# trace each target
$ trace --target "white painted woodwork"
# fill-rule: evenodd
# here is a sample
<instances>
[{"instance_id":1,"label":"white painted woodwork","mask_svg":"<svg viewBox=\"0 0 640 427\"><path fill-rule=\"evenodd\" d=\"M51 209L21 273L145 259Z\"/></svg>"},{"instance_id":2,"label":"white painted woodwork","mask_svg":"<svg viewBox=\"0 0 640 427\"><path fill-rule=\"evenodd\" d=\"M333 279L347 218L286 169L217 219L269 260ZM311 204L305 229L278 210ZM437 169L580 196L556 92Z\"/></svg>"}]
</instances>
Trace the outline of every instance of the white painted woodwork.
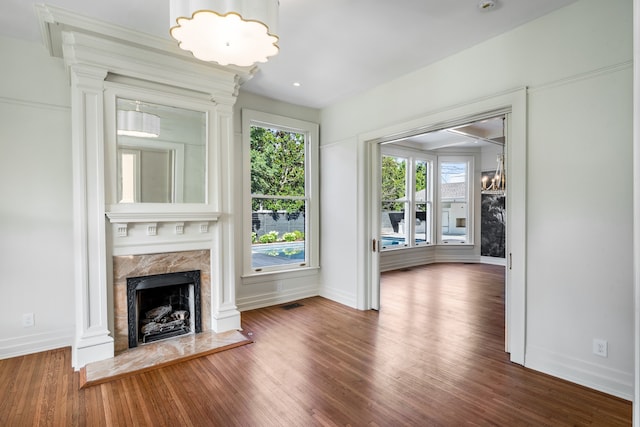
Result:
<instances>
[{"instance_id":1,"label":"white painted woodwork","mask_svg":"<svg viewBox=\"0 0 640 427\"><path fill-rule=\"evenodd\" d=\"M633 151L634 191L633 195L634 201L633 214L634 222L634 235L633 239L634 245L634 281L635 299L634 303L635 311L634 319L635 325L634 342L635 365L633 419L633 427L640 427L640 44L634 42L634 54L633 79L634 83L633 94L633 130ZM640 0L633 0L633 40L640 40Z\"/></svg>"},{"instance_id":2,"label":"white painted woodwork","mask_svg":"<svg viewBox=\"0 0 640 427\"><path fill-rule=\"evenodd\" d=\"M107 74L107 69L96 65L75 63L70 66L72 99L72 128L74 203L76 314L76 336L72 351L73 366L79 368L87 363L114 355L113 339L110 335L108 320L107 277L107 248L104 219L105 212L104 185L103 93L102 89L103 81Z\"/></svg>"},{"instance_id":3,"label":"white painted woodwork","mask_svg":"<svg viewBox=\"0 0 640 427\"><path fill-rule=\"evenodd\" d=\"M114 353L109 321L113 308L109 306L111 255L168 252L193 249L210 249L213 255L211 259L211 285L212 329L217 332L240 328L240 314L235 304L235 260L233 256L234 225L232 212L234 191L230 177L234 171L231 157L233 141L232 110L242 72L199 62L174 52L153 49L154 42L145 46L140 43L146 39L130 34L124 39L122 29L102 27L93 21L70 15L63 11L42 6L39 10L51 54L62 56L71 74L73 147L74 151L74 212L76 260L76 339L73 348L73 366L79 368L90 362L112 357ZM201 111L207 113L206 204L116 204L115 193L115 98L120 94L161 98L165 104ZM196 227L183 227L185 223L195 223ZM106 32L98 35L96 28Z\"/></svg>"}]
</instances>

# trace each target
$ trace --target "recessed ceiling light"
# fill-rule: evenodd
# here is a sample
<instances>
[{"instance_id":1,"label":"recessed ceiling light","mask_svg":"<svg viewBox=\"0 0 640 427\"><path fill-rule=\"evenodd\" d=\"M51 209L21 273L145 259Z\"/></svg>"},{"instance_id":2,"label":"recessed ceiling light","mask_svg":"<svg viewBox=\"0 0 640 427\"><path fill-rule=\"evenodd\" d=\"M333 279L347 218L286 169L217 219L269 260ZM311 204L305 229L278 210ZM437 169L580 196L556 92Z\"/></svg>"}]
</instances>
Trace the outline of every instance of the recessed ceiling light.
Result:
<instances>
[{"instance_id":1,"label":"recessed ceiling light","mask_svg":"<svg viewBox=\"0 0 640 427\"><path fill-rule=\"evenodd\" d=\"M482 11L486 11L492 9L496 6L496 4L494 0L479 0L478 4L478 8Z\"/></svg>"},{"instance_id":2,"label":"recessed ceiling light","mask_svg":"<svg viewBox=\"0 0 640 427\"><path fill-rule=\"evenodd\" d=\"M293 86L298 87L302 86L301 85L299 82L295 82L294 81Z\"/></svg>"}]
</instances>

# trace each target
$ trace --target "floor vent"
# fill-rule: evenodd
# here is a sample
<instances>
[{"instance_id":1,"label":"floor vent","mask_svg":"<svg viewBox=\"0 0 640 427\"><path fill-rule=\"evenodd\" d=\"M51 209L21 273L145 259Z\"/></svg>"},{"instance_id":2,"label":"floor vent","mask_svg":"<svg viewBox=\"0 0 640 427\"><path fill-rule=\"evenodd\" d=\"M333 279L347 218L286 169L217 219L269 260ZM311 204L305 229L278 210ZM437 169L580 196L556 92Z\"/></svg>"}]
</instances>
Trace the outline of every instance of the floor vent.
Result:
<instances>
[{"instance_id":1,"label":"floor vent","mask_svg":"<svg viewBox=\"0 0 640 427\"><path fill-rule=\"evenodd\" d=\"M285 310L290 310L299 307L303 306L302 304L298 303L293 303L282 306L281 308Z\"/></svg>"}]
</instances>

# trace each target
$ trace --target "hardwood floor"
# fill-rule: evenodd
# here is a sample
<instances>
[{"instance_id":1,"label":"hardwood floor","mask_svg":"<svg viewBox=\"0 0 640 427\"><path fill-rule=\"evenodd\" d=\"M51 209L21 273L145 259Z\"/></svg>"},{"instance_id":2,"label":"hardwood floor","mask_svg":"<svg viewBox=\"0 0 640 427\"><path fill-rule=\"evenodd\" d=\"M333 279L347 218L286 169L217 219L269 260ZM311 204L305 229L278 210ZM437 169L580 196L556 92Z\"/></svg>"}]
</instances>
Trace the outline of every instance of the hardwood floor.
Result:
<instances>
[{"instance_id":1,"label":"hardwood floor","mask_svg":"<svg viewBox=\"0 0 640 427\"><path fill-rule=\"evenodd\" d=\"M548 426L583 425L606 426L631 425L631 403L512 364L504 352L503 268L495 266L465 264L439 264L382 274L381 312L354 310L319 297L299 301L302 306L288 310L276 306L242 313L244 331L256 342L238 348L81 390L78 375L71 368L69 348L0 361L0 426L52 425L241 426L457 426L461 425Z\"/></svg>"}]
</instances>

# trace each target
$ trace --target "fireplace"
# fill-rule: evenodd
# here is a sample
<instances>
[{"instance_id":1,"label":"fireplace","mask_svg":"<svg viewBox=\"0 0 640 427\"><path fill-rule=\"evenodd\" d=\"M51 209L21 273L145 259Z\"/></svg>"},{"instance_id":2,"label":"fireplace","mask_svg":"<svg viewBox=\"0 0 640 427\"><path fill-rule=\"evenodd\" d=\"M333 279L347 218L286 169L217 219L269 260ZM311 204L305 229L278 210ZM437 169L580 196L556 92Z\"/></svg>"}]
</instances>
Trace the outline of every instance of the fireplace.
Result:
<instances>
[{"instance_id":1,"label":"fireplace","mask_svg":"<svg viewBox=\"0 0 640 427\"><path fill-rule=\"evenodd\" d=\"M201 307L200 270L168 273L127 278L128 347L132 348L140 345L181 335L201 332Z\"/></svg>"}]
</instances>

